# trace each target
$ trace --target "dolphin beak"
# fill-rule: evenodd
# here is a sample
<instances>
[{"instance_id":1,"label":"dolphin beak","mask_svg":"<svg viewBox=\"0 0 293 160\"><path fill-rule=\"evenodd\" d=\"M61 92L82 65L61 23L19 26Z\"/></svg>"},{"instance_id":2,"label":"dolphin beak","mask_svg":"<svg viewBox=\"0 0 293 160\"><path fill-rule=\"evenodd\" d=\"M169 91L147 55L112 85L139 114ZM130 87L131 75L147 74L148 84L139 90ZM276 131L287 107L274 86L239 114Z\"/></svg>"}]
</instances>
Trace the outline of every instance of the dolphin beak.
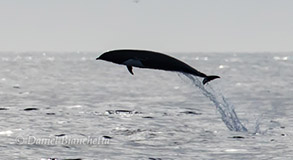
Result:
<instances>
[{"instance_id":1,"label":"dolphin beak","mask_svg":"<svg viewBox=\"0 0 293 160\"><path fill-rule=\"evenodd\" d=\"M96 60L99 60L100 58L101 57L97 57Z\"/></svg>"}]
</instances>

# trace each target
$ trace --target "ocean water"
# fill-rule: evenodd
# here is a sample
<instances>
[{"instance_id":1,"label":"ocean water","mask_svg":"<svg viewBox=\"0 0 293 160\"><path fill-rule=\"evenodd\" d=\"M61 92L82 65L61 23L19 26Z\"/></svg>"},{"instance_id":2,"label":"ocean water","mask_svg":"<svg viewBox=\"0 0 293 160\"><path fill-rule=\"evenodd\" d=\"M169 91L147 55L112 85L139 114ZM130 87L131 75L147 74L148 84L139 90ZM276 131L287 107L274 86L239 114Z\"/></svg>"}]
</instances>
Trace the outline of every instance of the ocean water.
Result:
<instances>
[{"instance_id":1,"label":"ocean water","mask_svg":"<svg viewBox=\"0 0 293 160\"><path fill-rule=\"evenodd\" d=\"M60 159L144 159L148 160L203 159L292 159L293 153L293 53L169 53L173 56L189 64L195 68L207 74L215 74L222 77L204 86L200 85L201 79L174 72L133 68L134 76L129 74L125 66L94 60L102 53L11 53L1 52L0 57L0 152L1 159L30 159L35 160Z\"/></svg>"}]
</instances>

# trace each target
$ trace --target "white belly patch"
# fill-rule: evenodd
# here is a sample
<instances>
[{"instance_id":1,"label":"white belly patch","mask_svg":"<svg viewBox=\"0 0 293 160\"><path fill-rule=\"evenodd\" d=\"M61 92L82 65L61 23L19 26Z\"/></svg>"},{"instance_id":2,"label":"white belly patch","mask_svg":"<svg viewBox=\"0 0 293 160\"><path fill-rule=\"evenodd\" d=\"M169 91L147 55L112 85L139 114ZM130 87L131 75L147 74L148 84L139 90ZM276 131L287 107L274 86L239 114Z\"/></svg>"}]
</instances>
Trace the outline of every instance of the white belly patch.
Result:
<instances>
[{"instance_id":1,"label":"white belly patch","mask_svg":"<svg viewBox=\"0 0 293 160\"><path fill-rule=\"evenodd\" d=\"M129 66L141 67L145 67L144 66L140 60L133 59L129 59L126 61L122 63Z\"/></svg>"}]
</instances>

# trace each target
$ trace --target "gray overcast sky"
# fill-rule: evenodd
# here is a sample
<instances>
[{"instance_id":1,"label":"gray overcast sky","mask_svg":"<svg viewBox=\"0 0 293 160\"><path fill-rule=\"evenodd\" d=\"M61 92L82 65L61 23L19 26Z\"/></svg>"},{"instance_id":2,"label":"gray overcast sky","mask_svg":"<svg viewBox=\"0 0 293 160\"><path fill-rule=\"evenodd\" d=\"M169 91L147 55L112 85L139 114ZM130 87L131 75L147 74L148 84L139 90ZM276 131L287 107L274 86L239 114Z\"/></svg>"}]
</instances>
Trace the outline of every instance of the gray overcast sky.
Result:
<instances>
[{"instance_id":1,"label":"gray overcast sky","mask_svg":"<svg viewBox=\"0 0 293 160\"><path fill-rule=\"evenodd\" d=\"M137 48L161 51L176 52L180 51L185 52L201 51L208 52L214 51L219 52L231 51L242 52L256 52L269 51L273 52L282 51L293 51L293 0L196 0L141 0L137 3L133 0L0 0L0 51L101 51L119 48Z\"/></svg>"}]
</instances>

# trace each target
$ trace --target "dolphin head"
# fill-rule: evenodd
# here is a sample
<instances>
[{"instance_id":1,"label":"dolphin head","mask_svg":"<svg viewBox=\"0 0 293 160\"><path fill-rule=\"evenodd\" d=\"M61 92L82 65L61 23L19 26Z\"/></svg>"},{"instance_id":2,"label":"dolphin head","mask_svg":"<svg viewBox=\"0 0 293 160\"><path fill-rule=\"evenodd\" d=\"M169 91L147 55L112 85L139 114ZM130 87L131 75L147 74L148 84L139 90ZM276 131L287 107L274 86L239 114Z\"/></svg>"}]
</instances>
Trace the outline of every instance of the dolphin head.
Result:
<instances>
[{"instance_id":1,"label":"dolphin head","mask_svg":"<svg viewBox=\"0 0 293 160\"><path fill-rule=\"evenodd\" d=\"M104 53L95 59L98 60L103 60L110 61L111 58L110 53L109 55L107 51L106 53Z\"/></svg>"},{"instance_id":2,"label":"dolphin head","mask_svg":"<svg viewBox=\"0 0 293 160\"><path fill-rule=\"evenodd\" d=\"M109 51L104 53L95 59L98 60L102 60L111 62L121 64L128 58L124 56L126 55L122 53L124 52L118 51L113 50L115 51Z\"/></svg>"},{"instance_id":3,"label":"dolphin head","mask_svg":"<svg viewBox=\"0 0 293 160\"><path fill-rule=\"evenodd\" d=\"M100 56L95 59L97 60L103 60L107 61L114 62L115 56L112 51L108 51L110 52L106 52L101 55Z\"/></svg>"}]
</instances>

